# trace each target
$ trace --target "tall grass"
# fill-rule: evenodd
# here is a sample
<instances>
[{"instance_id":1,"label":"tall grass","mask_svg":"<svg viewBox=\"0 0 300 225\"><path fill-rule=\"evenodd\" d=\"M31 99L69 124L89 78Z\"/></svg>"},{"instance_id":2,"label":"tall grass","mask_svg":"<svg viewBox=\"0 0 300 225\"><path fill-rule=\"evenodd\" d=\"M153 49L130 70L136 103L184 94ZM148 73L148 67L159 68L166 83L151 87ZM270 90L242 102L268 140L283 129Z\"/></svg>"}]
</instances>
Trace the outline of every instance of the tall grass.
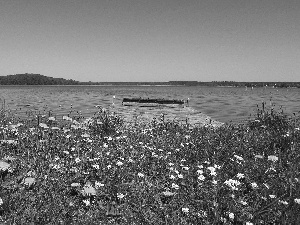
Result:
<instances>
[{"instance_id":1,"label":"tall grass","mask_svg":"<svg viewBox=\"0 0 300 225\"><path fill-rule=\"evenodd\" d=\"M29 120L19 121L7 114L1 119L0 170L1 177L0 202L0 215L2 220L8 224L28 224L32 223L47 224L296 224L300 223L300 198L299 173L300 169L299 140L300 133L298 116L290 117L273 109L267 109L264 104L262 108L258 108L256 117L243 124L228 124L220 127L200 126L156 119L148 123L138 121L126 124L123 119L107 110L102 109L90 119L78 121L68 117L60 121L51 119L47 116ZM3 167L9 163L9 168Z\"/></svg>"}]
</instances>

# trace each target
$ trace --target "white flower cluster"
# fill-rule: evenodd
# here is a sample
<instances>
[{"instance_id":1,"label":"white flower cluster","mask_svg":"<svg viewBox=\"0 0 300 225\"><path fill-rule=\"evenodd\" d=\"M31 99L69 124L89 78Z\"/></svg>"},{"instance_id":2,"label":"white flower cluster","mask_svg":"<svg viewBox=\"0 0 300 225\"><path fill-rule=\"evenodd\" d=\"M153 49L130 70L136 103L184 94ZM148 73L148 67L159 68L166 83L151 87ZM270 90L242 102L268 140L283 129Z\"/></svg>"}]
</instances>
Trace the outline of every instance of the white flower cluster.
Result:
<instances>
[{"instance_id":1,"label":"white flower cluster","mask_svg":"<svg viewBox=\"0 0 300 225\"><path fill-rule=\"evenodd\" d=\"M241 183L239 181L231 179L227 180L224 182L227 186L228 186L233 190L238 190L238 187Z\"/></svg>"},{"instance_id":2,"label":"white flower cluster","mask_svg":"<svg viewBox=\"0 0 300 225\"><path fill-rule=\"evenodd\" d=\"M300 204L300 199L296 199L298 198L294 199L295 203Z\"/></svg>"},{"instance_id":3,"label":"white flower cluster","mask_svg":"<svg viewBox=\"0 0 300 225\"><path fill-rule=\"evenodd\" d=\"M275 162L278 161L278 157L274 155L270 155L269 157L268 155L268 160L273 161L271 162Z\"/></svg>"}]
</instances>

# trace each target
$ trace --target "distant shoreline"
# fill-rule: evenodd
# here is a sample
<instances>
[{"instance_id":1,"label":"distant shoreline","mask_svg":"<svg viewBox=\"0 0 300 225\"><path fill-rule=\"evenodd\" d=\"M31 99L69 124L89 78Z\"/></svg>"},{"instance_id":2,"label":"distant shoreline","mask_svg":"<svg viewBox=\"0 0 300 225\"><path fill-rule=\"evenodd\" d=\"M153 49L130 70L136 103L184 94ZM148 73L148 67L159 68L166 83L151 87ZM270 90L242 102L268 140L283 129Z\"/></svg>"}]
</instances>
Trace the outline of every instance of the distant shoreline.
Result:
<instances>
[{"instance_id":1,"label":"distant shoreline","mask_svg":"<svg viewBox=\"0 0 300 225\"><path fill-rule=\"evenodd\" d=\"M15 85L27 86L32 85L36 86L45 85L66 85L68 86L73 85L80 86L78 85L91 86L189 86L197 86L220 87L263 87L286 88L294 87L296 88L300 88L300 82L247 82L225 81L212 81L208 82L194 81L186 81L182 80L162 82L90 82L92 81L85 82L81 82L70 79L59 78L55 78L46 76L39 74L32 74L26 73L24 74L19 74L3 76L0 76L0 86L8 85L17 86Z\"/></svg>"},{"instance_id":2,"label":"distant shoreline","mask_svg":"<svg viewBox=\"0 0 300 225\"><path fill-rule=\"evenodd\" d=\"M290 86L257 86L247 86L237 85L233 86L227 85L212 85L208 84L204 85L205 84L199 85L182 85L162 84L113 84L107 83L109 84L0 84L0 87L11 86L11 87L16 86L14 87L22 86L24 87L29 86L27 87L36 86L85 86L104 87L116 86L133 87L212 87L231 88L280 88L300 88L300 85Z\"/></svg>"}]
</instances>

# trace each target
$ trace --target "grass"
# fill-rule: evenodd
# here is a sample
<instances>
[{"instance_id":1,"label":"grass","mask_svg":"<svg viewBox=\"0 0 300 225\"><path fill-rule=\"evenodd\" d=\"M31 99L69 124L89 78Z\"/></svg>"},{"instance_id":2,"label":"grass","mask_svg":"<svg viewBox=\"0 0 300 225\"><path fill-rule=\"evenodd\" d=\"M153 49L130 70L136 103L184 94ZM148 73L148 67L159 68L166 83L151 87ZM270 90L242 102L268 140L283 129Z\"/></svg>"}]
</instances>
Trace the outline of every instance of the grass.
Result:
<instances>
[{"instance_id":1,"label":"grass","mask_svg":"<svg viewBox=\"0 0 300 225\"><path fill-rule=\"evenodd\" d=\"M49 115L20 120L2 109L0 125L0 173L1 177L0 202L0 217L3 224L249 224L300 224L300 159L299 148L300 132L298 116L290 117L272 109L266 109L264 103L262 108L257 110L257 115L244 124L227 124L219 127L205 126L195 126L156 119L148 123L136 120L135 123L126 123L117 115L101 108L92 118L82 121L77 121L69 117L59 121Z\"/></svg>"}]
</instances>

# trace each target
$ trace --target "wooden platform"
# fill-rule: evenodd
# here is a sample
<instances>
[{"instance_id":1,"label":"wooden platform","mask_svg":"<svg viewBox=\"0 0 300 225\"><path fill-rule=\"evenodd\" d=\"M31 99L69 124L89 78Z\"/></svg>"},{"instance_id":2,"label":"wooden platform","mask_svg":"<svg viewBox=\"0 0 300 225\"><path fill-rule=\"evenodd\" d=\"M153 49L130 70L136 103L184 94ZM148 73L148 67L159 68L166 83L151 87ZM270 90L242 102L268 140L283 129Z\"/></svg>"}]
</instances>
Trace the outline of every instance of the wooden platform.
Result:
<instances>
[{"instance_id":1,"label":"wooden platform","mask_svg":"<svg viewBox=\"0 0 300 225\"><path fill-rule=\"evenodd\" d=\"M185 103L185 101L183 100L177 100L163 99L159 99L141 98L123 98L122 104L125 105L131 106L132 105L136 105L138 104L143 107L148 107L160 105L184 105Z\"/></svg>"}]
</instances>

